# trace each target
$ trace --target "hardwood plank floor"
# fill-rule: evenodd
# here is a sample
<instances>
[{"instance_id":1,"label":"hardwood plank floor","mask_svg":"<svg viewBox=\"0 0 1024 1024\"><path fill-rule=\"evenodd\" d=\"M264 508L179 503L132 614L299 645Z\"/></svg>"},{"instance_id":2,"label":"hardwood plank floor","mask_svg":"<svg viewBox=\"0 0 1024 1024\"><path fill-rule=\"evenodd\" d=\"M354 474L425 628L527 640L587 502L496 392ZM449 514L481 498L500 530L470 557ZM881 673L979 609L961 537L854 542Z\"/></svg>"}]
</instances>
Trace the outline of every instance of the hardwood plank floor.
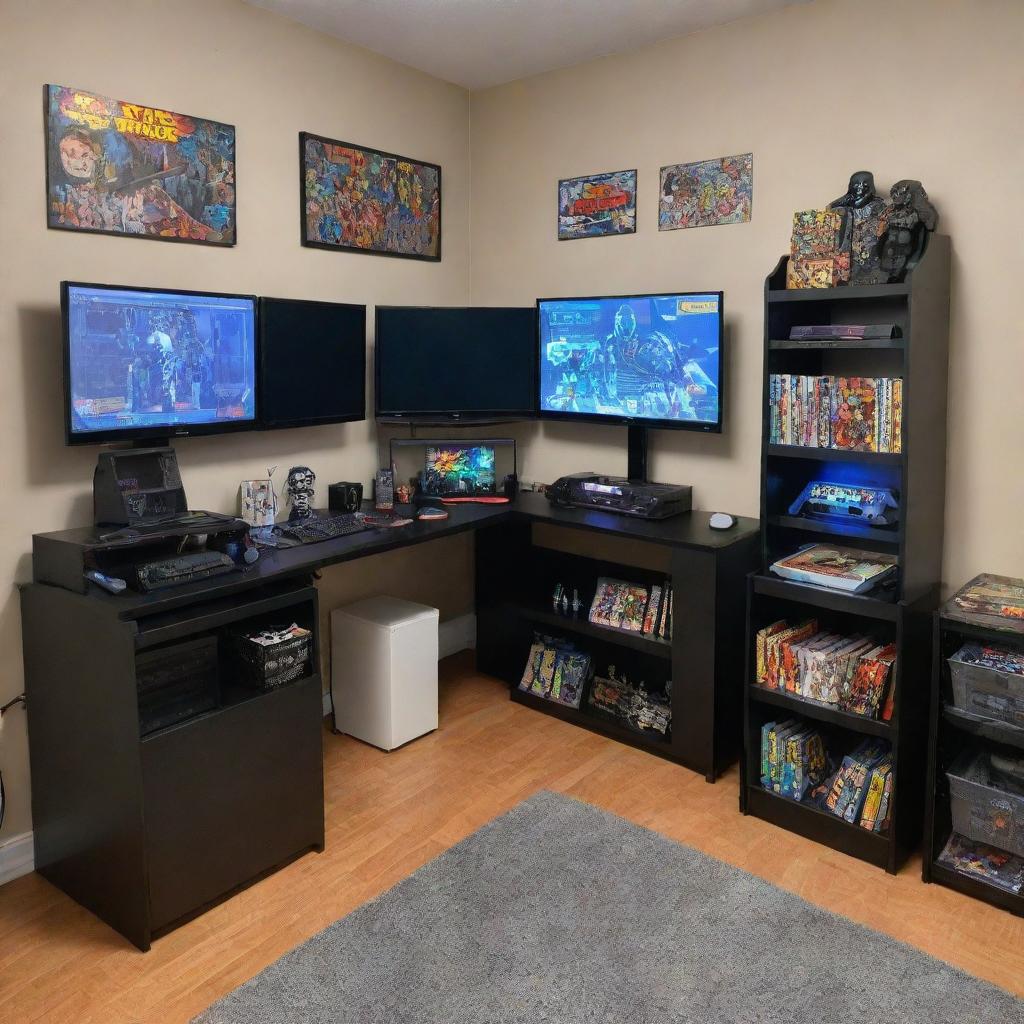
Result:
<instances>
[{"instance_id":1,"label":"hardwood plank floor","mask_svg":"<svg viewBox=\"0 0 1024 1024\"><path fill-rule=\"evenodd\" d=\"M1024 997L1024 920L937 886L924 886L916 859L896 877L738 813L736 769L712 786L690 771L510 702L502 684L475 672L468 653L443 663L440 730L388 755L347 737L325 735L326 851L307 855L154 943L145 955L35 874L0 887L0 1022L92 1023L184 1022L296 945L392 885L453 844L541 788L560 791L602 807L762 877L815 903L911 944Z\"/></svg>"}]
</instances>

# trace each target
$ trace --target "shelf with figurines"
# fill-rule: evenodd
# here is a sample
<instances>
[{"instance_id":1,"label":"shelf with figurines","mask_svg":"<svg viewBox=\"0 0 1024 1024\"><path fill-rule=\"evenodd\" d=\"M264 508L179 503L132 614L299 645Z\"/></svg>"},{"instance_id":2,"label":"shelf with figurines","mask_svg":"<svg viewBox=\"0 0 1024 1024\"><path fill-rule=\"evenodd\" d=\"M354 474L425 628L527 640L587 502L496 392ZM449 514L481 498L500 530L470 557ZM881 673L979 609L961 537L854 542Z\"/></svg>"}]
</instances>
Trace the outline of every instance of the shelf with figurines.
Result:
<instances>
[{"instance_id":1,"label":"shelf with figurines","mask_svg":"<svg viewBox=\"0 0 1024 1024\"><path fill-rule=\"evenodd\" d=\"M918 180L896 181L886 200L876 192L873 174L860 170L851 176L845 193L824 208L794 213L789 251L765 280L761 516L762 566L748 586L748 672L744 693L746 750L759 749L765 715L793 713L866 740L891 742L892 774L900 779L900 802L893 801L891 828L868 843L832 826L805 826L823 843L896 871L919 840L923 773L909 758L924 742L922 721L909 710L924 701L923 681L930 677L929 616L938 598L942 559L949 296L949 238L934 234L939 215ZM827 672L793 669L772 682L757 665L757 647L780 621L780 630L807 629L796 656L842 654ZM805 828L801 810L778 810L749 773L741 792L741 808L799 832Z\"/></svg>"}]
</instances>

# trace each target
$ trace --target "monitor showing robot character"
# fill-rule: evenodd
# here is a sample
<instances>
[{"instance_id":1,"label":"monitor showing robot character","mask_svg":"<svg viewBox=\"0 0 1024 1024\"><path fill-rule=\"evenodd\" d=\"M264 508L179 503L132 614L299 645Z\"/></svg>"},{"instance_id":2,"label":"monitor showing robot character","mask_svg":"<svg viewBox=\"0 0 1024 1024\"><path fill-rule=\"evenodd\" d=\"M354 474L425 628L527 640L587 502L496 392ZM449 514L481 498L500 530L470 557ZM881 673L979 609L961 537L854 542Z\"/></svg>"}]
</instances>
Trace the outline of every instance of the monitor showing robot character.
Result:
<instances>
[{"instance_id":1,"label":"monitor showing robot character","mask_svg":"<svg viewBox=\"0 0 1024 1024\"><path fill-rule=\"evenodd\" d=\"M721 426L720 379L721 367L722 293L715 292L600 298L539 300L539 409L542 416L573 416L657 422L661 425L716 430Z\"/></svg>"},{"instance_id":2,"label":"monitor showing robot character","mask_svg":"<svg viewBox=\"0 0 1024 1024\"><path fill-rule=\"evenodd\" d=\"M255 420L255 301L252 297L140 290L68 283L65 290L69 440L140 434L162 430L171 435L251 425Z\"/></svg>"}]
</instances>

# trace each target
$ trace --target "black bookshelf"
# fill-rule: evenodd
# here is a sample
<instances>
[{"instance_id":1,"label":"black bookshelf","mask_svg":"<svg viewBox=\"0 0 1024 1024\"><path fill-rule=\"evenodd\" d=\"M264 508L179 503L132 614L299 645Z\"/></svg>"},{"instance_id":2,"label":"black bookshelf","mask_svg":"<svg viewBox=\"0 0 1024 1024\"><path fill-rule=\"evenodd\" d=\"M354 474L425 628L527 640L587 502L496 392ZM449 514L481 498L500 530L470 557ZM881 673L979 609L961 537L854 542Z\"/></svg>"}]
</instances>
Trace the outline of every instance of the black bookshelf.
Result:
<instances>
[{"instance_id":1,"label":"black bookshelf","mask_svg":"<svg viewBox=\"0 0 1024 1024\"><path fill-rule=\"evenodd\" d=\"M745 751L741 763L741 810L895 873L920 841L924 794L924 762L928 725L928 683L931 673L930 617L937 603L941 576L945 479L950 244L946 236L932 236L926 256L902 284L785 290L787 257L782 258L765 283L761 474L761 568L748 579L744 723ZM815 616L822 628L846 634L865 633L897 645L892 720L869 719L790 694L765 690L754 683L756 631L781 618L794 623ZM886 738L893 746L893 804L890 828L882 835L839 820L808 803L800 803L763 790L760 784L760 733L764 723L798 715L817 724L834 758L849 752L866 736ZM900 453L855 452L769 443L769 377L776 373L903 378L903 427ZM895 581L862 595L784 580L769 571L775 561L813 542L896 555L899 567ZM827 479L893 489L900 502L900 518L895 527L834 524L791 516L788 509L808 482ZM899 337L862 341L790 341L790 327L815 324L896 324Z\"/></svg>"},{"instance_id":2,"label":"black bookshelf","mask_svg":"<svg viewBox=\"0 0 1024 1024\"><path fill-rule=\"evenodd\" d=\"M1018 757L1024 756L1024 730L999 721L983 719L954 707L948 660L964 643L971 641L1024 651L1024 636L950 617L945 607L934 614L933 646L924 847L922 862L922 877L925 882L937 883L1024 917L1024 893L1011 893L980 877L964 874L937 860L952 832L949 784L945 772L966 749L988 748Z\"/></svg>"}]
</instances>

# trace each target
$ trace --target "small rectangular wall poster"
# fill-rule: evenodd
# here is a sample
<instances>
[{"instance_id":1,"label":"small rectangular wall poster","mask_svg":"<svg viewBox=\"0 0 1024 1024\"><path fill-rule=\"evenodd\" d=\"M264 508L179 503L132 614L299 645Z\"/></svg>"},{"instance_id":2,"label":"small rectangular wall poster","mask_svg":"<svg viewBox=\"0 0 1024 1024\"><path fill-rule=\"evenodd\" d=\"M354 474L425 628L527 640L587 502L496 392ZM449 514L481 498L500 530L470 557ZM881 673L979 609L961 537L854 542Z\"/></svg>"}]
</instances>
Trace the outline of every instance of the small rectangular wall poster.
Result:
<instances>
[{"instance_id":1,"label":"small rectangular wall poster","mask_svg":"<svg viewBox=\"0 0 1024 1024\"><path fill-rule=\"evenodd\" d=\"M235 128L231 125L57 85L46 86L47 203L49 228L232 246L236 240L235 159Z\"/></svg>"},{"instance_id":2,"label":"small rectangular wall poster","mask_svg":"<svg viewBox=\"0 0 1024 1024\"><path fill-rule=\"evenodd\" d=\"M300 132L302 244L311 247L435 261L441 260L441 166Z\"/></svg>"},{"instance_id":3,"label":"small rectangular wall poster","mask_svg":"<svg viewBox=\"0 0 1024 1024\"><path fill-rule=\"evenodd\" d=\"M563 240L619 234L636 233L636 201L637 171L632 169L559 180L558 188L559 206L558 239Z\"/></svg>"},{"instance_id":4,"label":"small rectangular wall poster","mask_svg":"<svg viewBox=\"0 0 1024 1024\"><path fill-rule=\"evenodd\" d=\"M659 231L750 222L752 202L752 153L747 153L691 163L669 165L661 168L660 181Z\"/></svg>"}]
</instances>

